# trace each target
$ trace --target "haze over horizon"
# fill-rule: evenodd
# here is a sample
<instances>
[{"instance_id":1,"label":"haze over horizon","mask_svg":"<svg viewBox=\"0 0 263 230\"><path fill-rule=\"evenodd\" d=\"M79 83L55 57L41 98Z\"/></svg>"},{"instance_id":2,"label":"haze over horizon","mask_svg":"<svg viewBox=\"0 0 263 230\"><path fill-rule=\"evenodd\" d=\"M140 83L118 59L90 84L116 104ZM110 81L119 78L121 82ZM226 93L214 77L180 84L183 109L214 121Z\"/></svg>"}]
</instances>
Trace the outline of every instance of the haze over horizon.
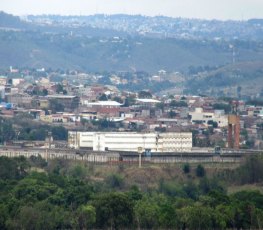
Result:
<instances>
[{"instance_id":1,"label":"haze over horizon","mask_svg":"<svg viewBox=\"0 0 263 230\"><path fill-rule=\"evenodd\" d=\"M82 0L58 0L1 0L0 10L16 15L41 14L75 15L111 14L139 14L149 16L155 16L160 15L174 17L209 19L230 20L228 19L239 20L244 20L252 18L263 18L263 0L206 0L186 0L182 1L176 0L115 0L89 0L87 3Z\"/></svg>"}]
</instances>

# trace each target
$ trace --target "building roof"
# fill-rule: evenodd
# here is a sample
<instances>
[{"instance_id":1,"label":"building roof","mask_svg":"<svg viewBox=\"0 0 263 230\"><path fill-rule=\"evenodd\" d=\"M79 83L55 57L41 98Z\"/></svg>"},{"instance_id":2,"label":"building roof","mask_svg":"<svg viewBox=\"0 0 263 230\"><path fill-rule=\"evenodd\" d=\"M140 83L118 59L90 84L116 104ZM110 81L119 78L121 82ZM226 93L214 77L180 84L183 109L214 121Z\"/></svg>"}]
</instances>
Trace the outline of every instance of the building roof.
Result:
<instances>
[{"instance_id":1,"label":"building roof","mask_svg":"<svg viewBox=\"0 0 263 230\"><path fill-rule=\"evenodd\" d=\"M69 99L77 97L78 96L70 95L48 95L45 97L50 98L54 98L65 99Z\"/></svg>"},{"instance_id":2,"label":"building roof","mask_svg":"<svg viewBox=\"0 0 263 230\"><path fill-rule=\"evenodd\" d=\"M106 106L121 106L122 104L118 102L114 101L100 101L96 102L92 102L87 104L89 105L93 105Z\"/></svg>"},{"instance_id":3,"label":"building roof","mask_svg":"<svg viewBox=\"0 0 263 230\"><path fill-rule=\"evenodd\" d=\"M99 108L97 112L101 114L115 114L119 113L119 108L108 108L103 107Z\"/></svg>"},{"instance_id":4,"label":"building roof","mask_svg":"<svg viewBox=\"0 0 263 230\"><path fill-rule=\"evenodd\" d=\"M145 103L160 103L160 101L159 100L144 98L146 99L138 99L140 98L136 99L137 101Z\"/></svg>"},{"instance_id":5,"label":"building roof","mask_svg":"<svg viewBox=\"0 0 263 230\"><path fill-rule=\"evenodd\" d=\"M98 101L99 105L100 105L104 106L102 105L109 106L121 106L122 104L118 102L114 101Z\"/></svg>"}]
</instances>

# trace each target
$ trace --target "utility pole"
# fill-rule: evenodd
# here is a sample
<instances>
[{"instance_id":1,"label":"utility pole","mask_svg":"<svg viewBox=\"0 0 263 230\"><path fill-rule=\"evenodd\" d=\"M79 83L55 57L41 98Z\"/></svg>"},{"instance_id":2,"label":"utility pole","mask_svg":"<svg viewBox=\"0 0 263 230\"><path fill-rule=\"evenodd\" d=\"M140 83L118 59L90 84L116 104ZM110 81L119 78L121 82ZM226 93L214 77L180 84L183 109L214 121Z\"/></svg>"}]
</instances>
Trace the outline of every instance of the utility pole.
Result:
<instances>
[{"instance_id":1,"label":"utility pole","mask_svg":"<svg viewBox=\"0 0 263 230\"><path fill-rule=\"evenodd\" d=\"M51 145L52 136L52 132L48 131L47 136L46 142L47 140L46 147L46 162L48 159L48 154L50 153Z\"/></svg>"},{"instance_id":2,"label":"utility pole","mask_svg":"<svg viewBox=\"0 0 263 230\"><path fill-rule=\"evenodd\" d=\"M142 164L142 158L143 148L142 147L138 147L139 161L139 168L141 168Z\"/></svg>"}]
</instances>

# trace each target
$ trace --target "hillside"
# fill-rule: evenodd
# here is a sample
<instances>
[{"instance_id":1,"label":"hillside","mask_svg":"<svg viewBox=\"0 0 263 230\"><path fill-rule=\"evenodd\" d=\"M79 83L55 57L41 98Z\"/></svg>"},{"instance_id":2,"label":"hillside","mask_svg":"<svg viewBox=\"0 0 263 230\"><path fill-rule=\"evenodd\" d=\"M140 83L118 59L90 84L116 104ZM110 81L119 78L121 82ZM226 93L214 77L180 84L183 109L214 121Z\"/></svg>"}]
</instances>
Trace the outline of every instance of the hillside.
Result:
<instances>
[{"instance_id":1,"label":"hillside","mask_svg":"<svg viewBox=\"0 0 263 230\"><path fill-rule=\"evenodd\" d=\"M252 61L250 62L242 62L234 64L227 65L212 71L206 72L201 72L196 75L192 77L187 81L186 85L188 85L188 90L193 93L198 93L211 94L219 96L223 96L223 94L233 97L237 97L238 95L237 88L239 88L239 96L246 95L251 95L262 94L263 90L263 61Z\"/></svg>"},{"instance_id":2,"label":"hillside","mask_svg":"<svg viewBox=\"0 0 263 230\"><path fill-rule=\"evenodd\" d=\"M237 87L241 88L243 93L247 95L254 95L262 91L262 84L263 62L263 44L262 40L248 39L244 40L232 39L207 39L151 37L135 34L130 34L123 31L106 28L92 27L80 21L78 26L55 24L38 24L33 21L29 22L21 21L19 17L0 12L0 69L6 69L10 66L21 68L43 68L61 69L65 70L72 69L89 72L144 71L154 75L159 70L163 69L169 72L181 72L184 78L177 88L166 89L178 92L210 94L220 96L224 95L237 96ZM124 16L127 20L135 19L135 24L146 19L141 17ZM91 16L82 20L91 20L104 18L104 16ZM53 18L48 18L62 22L63 17L57 16ZM117 16L112 18L118 23L122 17ZM246 23L260 23L260 20L251 20ZM211 22L215 28L218 23L221 27L222 22ZM229 29L233 26L230 22L225 22ZM72 18L66 18L70 23ZM157 24L159 19L155 19ZM146 18L152 20L155 18ZM233 65L233 57L235 62Z\"/></svg>"},{"instance_id":3,"label":"hillside","mask_svg":"<svg viewBox=\"0 0 263 230\"><path fill-rule=\"evenodd\" d=\"M19 17L8 14L2 11L0 11L0 28L5 29L3 28L14 29L29 29L30 27L30 25L22 21L21 21Z\"/></svg>"},{"instance_id":4,"label":"hillside","mask_svg":"<svg viewBox=\"0 0 263 230\"><path fill-rule=\"evenodd\" d=\"M149 72L155 72L161 69L169 71L187 71L190 66L217 66L224 65L232 61L232 54L227 42L220 43L209 41L200 41L169 39L159 39L138 37L116 38L107 38L82 36L60 33L62 34L46 33L35 31L14 32L8 31L0 31L0 68L8 68L10 65L20 67L41 67L57 69L76 69L88 71L100 71L141 70ZM240 43L238 61L248 61L259 60L263 58L263 52L258 43L255 43L253 49Z\"/></svg>"}]
</instances>

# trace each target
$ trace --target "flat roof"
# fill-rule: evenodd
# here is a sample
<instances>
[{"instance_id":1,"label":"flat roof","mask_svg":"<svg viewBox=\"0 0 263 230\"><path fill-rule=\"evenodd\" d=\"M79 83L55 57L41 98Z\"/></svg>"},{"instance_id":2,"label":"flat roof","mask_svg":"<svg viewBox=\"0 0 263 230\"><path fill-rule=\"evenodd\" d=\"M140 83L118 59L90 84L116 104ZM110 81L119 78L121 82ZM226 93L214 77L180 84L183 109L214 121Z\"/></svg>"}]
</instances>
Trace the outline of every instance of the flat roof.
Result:
<instances>
[{"instance_id":1,"label":"flat roof","mask_svg":"<svg viewBox=\"0 0 263 230\"><path fill-rule=\"evenodd\" d=\"M70 98L74 98L78 96L70 95L48 95L45 97L50 98L59 98L63 99L64 98L65 99Z\"/></svg>"},{"instance_id":2,"label":"flat roof","mask_svg":"<svg viewBox=\"0 0 263 230\"><path fill-rule=\"evenodd\" d=\"M146 103L160 103L161 101L154 99L147 99L149 98L143 99L139 99L139 98L135 100Z\"/></svg>"},{"instance_id":3,"label":"flat roof","mask_svg":"<svg viewBox=\"0 0 263 230\"><path fill-rule=\"evenodd\" d=\"M92 102L87 104L92 105L108 106L121 106L122 104L118 102L114 101L100 101L96 102Z\"/></svg>"}]
</instances>

